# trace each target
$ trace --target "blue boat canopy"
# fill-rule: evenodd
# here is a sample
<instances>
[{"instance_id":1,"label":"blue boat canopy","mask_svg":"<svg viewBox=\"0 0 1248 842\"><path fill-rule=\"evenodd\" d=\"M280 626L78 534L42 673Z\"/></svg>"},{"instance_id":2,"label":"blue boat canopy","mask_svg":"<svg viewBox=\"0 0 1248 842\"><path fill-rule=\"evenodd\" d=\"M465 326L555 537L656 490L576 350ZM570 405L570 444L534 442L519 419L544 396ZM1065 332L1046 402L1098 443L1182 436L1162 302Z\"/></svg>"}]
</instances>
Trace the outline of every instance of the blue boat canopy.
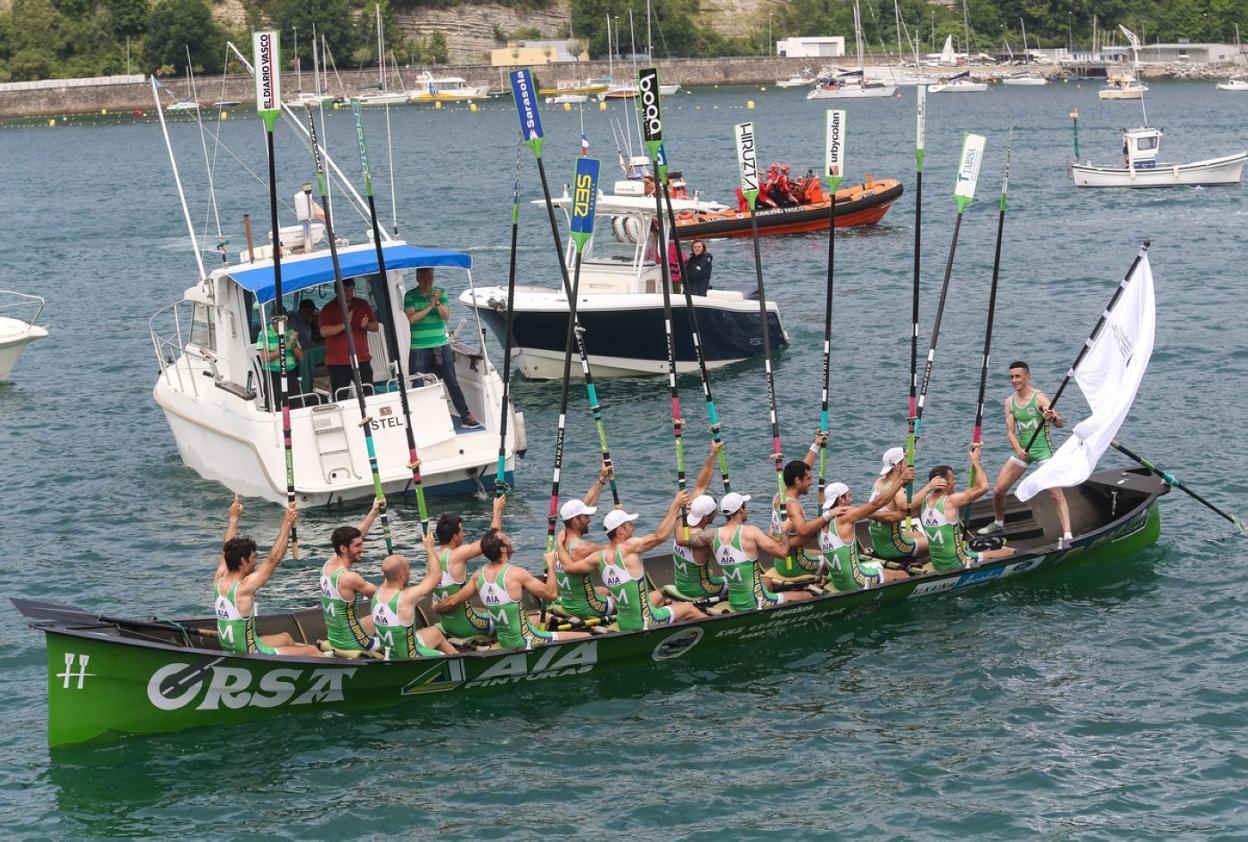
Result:
<instances>
[{"instance_id":1,"label":"blue boat canopy","mask_svg":"<svg viewBox=\"0 0 1248 842\"><path fill-rule=\"evenodd\" d=\"M465 253L423 248L404 244L382 245L387 270L430 267L446 267L470 269L472 264L471 256ZM286 294L333 281L335 276L330 254L326 253L310 259L282 262L282 292ZM274 299L274 273L271 265L233 270L230 275L242 288L253 293L259 302L266 303ZM375 248L370 248L338 252L343 279L379 272Z\"/></svg>"}]
</instances>

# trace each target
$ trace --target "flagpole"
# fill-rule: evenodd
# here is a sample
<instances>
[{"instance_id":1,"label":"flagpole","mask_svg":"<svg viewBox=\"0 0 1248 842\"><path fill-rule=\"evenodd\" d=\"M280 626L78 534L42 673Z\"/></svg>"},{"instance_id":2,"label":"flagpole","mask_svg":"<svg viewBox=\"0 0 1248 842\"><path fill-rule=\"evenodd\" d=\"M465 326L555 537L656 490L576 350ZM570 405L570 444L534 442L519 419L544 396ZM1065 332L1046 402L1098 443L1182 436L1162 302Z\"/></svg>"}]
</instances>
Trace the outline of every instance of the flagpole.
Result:
<instances>
[{"instance_id":1,"label":"flagpole","mask_svg":"<svg viewBox=\"0 0 1248 842\"><path fill-rule=\"evenodd\" d=\"M914 439L916 448L921 436L921 423L930 382L944 309L962 220L967 206L973 201L976 184L982 160L985 143L984 136L969 133L965 133L957 178L955 185L955 199L957 206L956 219L931 335L929 347L914 417Z\"/></svg>"},{"instance_id":2,"label":"flagpole","mask_svg":"<svg viewBox=\"0 0 1248 842\"><path fill-rule=\"evenodd\" d=\"M768 393L771 431L773 439L772 459L775 466L779 494L784 493L783 463L769 332L769 327L755 207L759 186L756 140L752 121L734 126L734 139L736 143L741 189L746 198L749 211L760 316L764 363Z\"/></svg>"},{"instance_id":3,"label":"flagpole","mask_svg":"<svg viewBox=\"0 0 1248 842\"><path fill-rule=\"evenodd\" d=\"M328 242L334 274L336 295L343 322L354 388L357 397L361 428L365 439L367 456L374 489L374 495L380 506L380 515L387 552L393 554L393 543L388 518L386 500L381 481L378 462L360 374L358 357L352 329L349 306L345 290L332 223L332 212L320 147L317 138L313 107L309 103L307 110L311 148L318 185L321 194L326 238Z\"/></svg>"},{"instance_id":4,"label":"flagpole","mask_svg":"<svg viewBox=\"0 0 1248 842\"><path fill-rule=\"evenodd\" d=\"M830 216L823 349L822 399L820 421L820 459L818 490L821 497L826 483L826 456L829 421L830 343L831 337L835 251L836 191L844 176L845 138L847 111L829 109L826 114L825 165L824 177L828 185Z\"/></svg>"},{"instance_id":5,"label":"flagpole","mask_svg":"<svg viewBox=\"0 0 1248 842\"><path fill-rule=\"evenodd\" d=\"M532 151L536 160L553 240L556 247L563 288L569 300L570 316L575 324L576 308L572 299L574 294L569 278L562 244L541 152L544 139L531 71L526 68L509 73L521 127L521 139ZM609 451L601 407L593 381L582 331L578 323L572 333L575 340L586 385L590 408L597 430L603 464L608 470L608 480L615 508L622 508L611 457Z\"/></svg>"},{"instance_id":6,"label":"flagpole","mask_svg":"<svg viewBox=\"0 0 1248 842\"><path fill-rule=\"evenodd\" d=\"M1115 438L1110 445L1117 450L1159 476L1168 484L1183 491L1198 502L1232 523L1241 533L1248 534L1248 528L1241 519L1220 509L1189 488L1176 477L1148 460L1139 456Z\"/></svg>"},{"instance_id":7,"label":"flagpole","mask_svg":"<svg viewBox=\"0 0 1248 842\"><path fill-rule=\"evenodd\" d=\"M916 169L914 252L913 259L910 376L908 415L907 466L913 469L916 439L917 357L918 351L922 200L922 180L925 148L926 85L919 85L916 89L916 138L915 147ZM907 504L912 498L913 482L906 484ZM909 507L907 507L906 520L906 530L911 529L911 519Z\"/></svg>"},{"instance_id":8,"label":"flagpole","mask_svg":"<svg viewBox=\"0 0 1248 842\"><path fill-rule=\"evenodd\" d=\"M282 289L282 251L277 204L274 132L276 120L281 112L280 69L280 34L275 31L253 32L253 53L257 70L255 77L258 110L265 127L267 155L274 286L274 329L277 336L277 347L279 358L279 386L277 395L270 395L270 401L276 398L281 413L286 485L288 505L295 503L292 430L289 397L286 335L288 324ZM296 528L292 526L289 540L292 559L299 560L299 548ZM267 352L269 347L267 333L263 341Z\"/></svg>"},{"instance_id":9,"label":"flagpole","mask_svg":"<svg viewBox=\"0 0 1248 842\"><path fill-rule=\"evenodd\" d=\"M1124 278L1115 290L1107 306L1102 313L1088 338L1080 349L1073 364L1069 368L1058 389L1049 402L1049 410L1055 406L1078 367L1096 340L1102 328L1121 297L1140 262L1146 255L1152 241L1144 240ZM1047 422L1042 418L1023 449L1028 454L1032 446Z\"/></svg>"}]
</instances>

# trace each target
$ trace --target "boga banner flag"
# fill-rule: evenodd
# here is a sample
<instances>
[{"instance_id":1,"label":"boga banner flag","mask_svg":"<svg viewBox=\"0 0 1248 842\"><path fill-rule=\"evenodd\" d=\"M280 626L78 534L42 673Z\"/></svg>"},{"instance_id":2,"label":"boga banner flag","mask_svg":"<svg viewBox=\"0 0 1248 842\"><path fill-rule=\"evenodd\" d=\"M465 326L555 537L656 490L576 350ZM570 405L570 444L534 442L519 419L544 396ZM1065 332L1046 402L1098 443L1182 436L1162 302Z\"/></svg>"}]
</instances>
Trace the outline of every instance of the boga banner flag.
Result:
<instances>
[{"instance_id":1,"label":"boga banner flag","mask_svg":"<svg viewBox=\"0 0 1248 842\"><path fill-rule=\"evenodd\" d=\"M527 68L511 72L509 76L520 123L521 139L530 146L536 156L540 158L543 134L536 100L534 94L535 90L531 71Z\"/></svg>"},{"instance_id":2,"label":"boga banner flag","mask_svg":"<svg viewBox=\"0 0 1248 842\"><path fill-rule=\"evenodd\" d=\"M754 206L758 192L758 173L755 136L752 122L741 123L734 126L734 136L736 144L740 179L740 188L745 195L751 208Z\"/></svg>"},{"instance_id":3,"label":"boga banner flag","mask_svg":"<svg viewBox=\"0 0 1248 842\"><path fill-rule=\"evenodd\" d=\"M966 206L973 200L978 177L982 162L986 140L984 136L971 133L966 133L963 145L955 188L955 198L960 212L964 211Z\"/></svg>"},{"instance_id":4,"label":"boga banner flag","mask_svg":"<svg viewBox=\"0 0 1248 842\"><path fill-rule=\"evenodd\" d=\"M657 167L666 164L660 158L660 149L663 143L662 132L662 121L657 68L651 67L638 70L638 100L639 116L644 140ZM664 175L660 172L655 174L660 178Z\"/></svg>"},{"instance_id":5,"label":"boga banner flag","mask_svg":"<svg viewBox=\"0 0 1248 842\"><path fill-rule=\"evenodd\" d=\"M268 130L272 132L274 122L281 111L279 33L275 31L261 31L253 33L253 49L255 76L257 110L264 120Z\"/></svg>"},{"instance_id":6,"label":"boga banner flag","mask_svg":"<svg viewBox=\"0 0 1248 842\"><path fill-rule=\"evenodd\" d=\"M572 214L570 230L578 252L582 251L588 239L592 236L595 217L596 198L600 164L599 160L583 157L577 159L573 195Z\"/></svg>"},{"instance_id":7,"label":"boga banner flag","mask_svg":"<svg viewBox=\"0 0 1248 842\"><path fill-rule=\"evenodd\" d=\"M845 170L845 140L846 110L827 110L826 150L825 163L825 178L830 182L834 181L838 183L844 178Z\"/></svg>"}]
</instances>

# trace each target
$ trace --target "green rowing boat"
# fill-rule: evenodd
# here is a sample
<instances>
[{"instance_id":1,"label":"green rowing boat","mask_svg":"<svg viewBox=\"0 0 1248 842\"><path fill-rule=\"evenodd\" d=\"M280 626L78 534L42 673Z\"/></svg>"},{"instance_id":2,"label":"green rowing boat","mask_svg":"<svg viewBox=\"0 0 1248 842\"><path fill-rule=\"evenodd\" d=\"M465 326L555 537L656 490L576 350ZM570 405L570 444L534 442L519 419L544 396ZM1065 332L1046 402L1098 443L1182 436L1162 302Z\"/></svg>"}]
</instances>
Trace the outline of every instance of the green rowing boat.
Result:
<instances>
[{"instance_id":1,"label":"green rowing boat","mask_svg":"<svg viewBox=\"0 0 1248 842\"><path fill-rule=\"evenodd\" d=\"M548 645L529 651L470 648L458 655L399 661L242 655L220 651L215 638L216 618L136 621L101 616L73 608L17 599L12 602L46 636L48 667L48 740L53 747L120 735L171 732L199 726L232 724L278 714L329 709L359 709L392 706L433 694L456 694L538 680L574 677L622 663L661 662L835 618L857 608L961 590L1065 563L1110 563L1154 544L1160 533L1159 497L1170 489L1159 477L1136 469L1098 472L1083 485L1066 491L1077 538L1066 548L1057 547L1057 521L1045 494L1026 505L1014 502L1007 513L1007 533L1020 554L965 570L919 575L872 590L824 594L809 601L740 613L720 613L727 604L715 605L707 619L629 633L604 631L589 638ZM325 635L320 608L258 618L260 633L290 632L296 640L314 641ZM659 587L672 582L670 556L646 559L648 573ZM987 522L991 510L984 501L973 510L972 525Z\"/></svg>"}]
</instances>

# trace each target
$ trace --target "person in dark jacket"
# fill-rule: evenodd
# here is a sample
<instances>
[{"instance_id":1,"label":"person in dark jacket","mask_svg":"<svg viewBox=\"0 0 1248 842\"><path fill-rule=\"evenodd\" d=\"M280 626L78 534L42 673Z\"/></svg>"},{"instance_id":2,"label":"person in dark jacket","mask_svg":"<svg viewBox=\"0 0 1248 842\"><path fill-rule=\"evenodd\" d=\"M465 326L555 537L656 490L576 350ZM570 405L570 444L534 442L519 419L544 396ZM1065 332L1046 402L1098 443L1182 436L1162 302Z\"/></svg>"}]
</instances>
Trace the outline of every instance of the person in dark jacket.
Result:
<instances>
[{"instance_id":1,"label":"person in dark jacket","mask_svg":"<svg viewBox=\"0 0 1248 842\"><path fill-rule=\"evenodd\" d=\"M705 296L710 288L710 279L712 268L712 256L707 249L704 240L698 239L691 244L691 254L686 260L683 276L691 295Z\"/></svg>"}]
</instances>

